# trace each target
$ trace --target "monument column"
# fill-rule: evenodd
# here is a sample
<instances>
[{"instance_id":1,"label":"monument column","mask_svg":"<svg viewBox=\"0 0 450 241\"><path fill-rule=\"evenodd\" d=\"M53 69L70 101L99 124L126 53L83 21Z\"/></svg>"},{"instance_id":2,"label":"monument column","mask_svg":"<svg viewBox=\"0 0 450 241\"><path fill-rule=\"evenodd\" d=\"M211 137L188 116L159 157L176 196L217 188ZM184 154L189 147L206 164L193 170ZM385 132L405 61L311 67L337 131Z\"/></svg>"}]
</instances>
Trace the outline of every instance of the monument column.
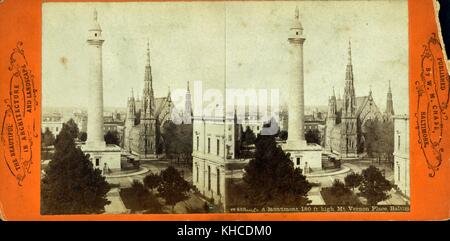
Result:
<instances>
[{"instance_id":1,"label":"monument column","mask_svg":"<svg viewBox=\"0 0 450 241\"><path fill-rule=\"evenodd\" d=\"M86 145L92 148L103 148L106 146L103 133L103 90L102 67L102 45L104 41L101 37L101 28L97 20L97 11L95 10L92 24L89 30L89 35L87 40L89 51L89 94L88 115L87 138Z\"/></svg>"},{"instance_id":2,"label":"monument column","mask_svg":"<svg viewBox=\"0 0 450 241\"><path fill-rule=\"evenodd\" d=\"M306 145L304 134L304 83L303 60L303 44L305 40L303 33L303 28L299 20L299 11L296 7L295 13L295 17L290 28L290 35L288 39L289 43L289 50L291 65L289 84L289 103L288 108L289 112L288 123L288 137L287 144L289 148L294 148L304 146Z\"/></svg>"}]
</instances>

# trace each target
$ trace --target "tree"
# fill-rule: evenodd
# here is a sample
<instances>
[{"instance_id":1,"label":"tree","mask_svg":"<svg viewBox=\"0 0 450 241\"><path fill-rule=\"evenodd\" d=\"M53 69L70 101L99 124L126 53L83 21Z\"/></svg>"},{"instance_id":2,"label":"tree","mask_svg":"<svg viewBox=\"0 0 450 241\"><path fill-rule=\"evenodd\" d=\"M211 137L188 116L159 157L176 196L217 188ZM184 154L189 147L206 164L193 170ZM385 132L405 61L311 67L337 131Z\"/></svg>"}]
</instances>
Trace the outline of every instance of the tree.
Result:
<instances>
[{"instance_id":1,"label":"tree","mask_svg":"<svg viewBox=\"0 0 450 241\"><path fill-rule=\"evenodd\" d=\"M104 137L106 144L109 144L120 145L119 133L116 131L108 131L105 135Z\"/></svg>"},{"instance_id":2,"label":"tree","mask_svg":"<svg viewBox=\"0 0 450 241\"><path fill-rule=\"evenodd\" d=\"M121 195L128 206L128 207L134 211L141 210L146 210L145 214L146 213L161 213L162 207L157 198L148 191L141 182L137 180L133 180L132 184L130 188L121 190Z\"/></svg>"},{"instance_id":3,"label":"tree","mask_svg":"<svg viewBox=\"0 0 450 241\"><path fill-rule=\"evenodd\" d=\"M375 205L379 202L387 199L391 196L388 193L393 187L391 183L384 177L379 169L373 166L371 166L362 171L362 180L361 184L359 188L361 195L367 199L367 205Z\"/></svg>"},{"instance_id":4,"label":"tree","mask_svg":"<svg viewBox=\"0 0 450 241\"><path fill-rule=\"evenodd\" d=\"M351 190L341 181L339 179L335 179L331 188L330 189L331 194L339 199L347 195L349 195L351 194Z\"/></svg>"},{"instance_id":5,"label":"tree","mask_svg":"<svg viewBox=\"0 0 450 241\"><path fill-rule=\"evenodd\" d=\"M78 139L83 142L85 142L87 139L87 133L85 132L79 132Z\"/></svg>"},{"instance_id":6,"label":"tree","mask_svg":"<svg viewBox=\"0 0 450 241\"><path fill-rule=\"evenodd\" d=\"M394 125L392 121L385 121L381 123L381 131L380 135L379 152L383 154L387 161L391 160L394 150Z\"/></svg>"},{"instance_id":7,"label":"tree","mask_svg":"<svg viewBox=\"0 0 450 241\"><path fill-rule=\"evenodd\" d=\"M75 121L71 118L70 120L63 124L63 129L65 125L67 129L70 134L70 135L73 139L78 137L79 133L79 129Z\"/></svg>"},{"instance_id":8,"label":"tree","mask_svg":"<svg viewBox=\"0 0 450 241\"><path fill-rule=\"evenodd\" d=\"M379 149L378 149L380 142L380 134L381 130L379 121L376 119L369 119L371 120L367 120L364 127L365 127L364 139L365 141L365 148L367 153L370 157L374 157L378 156L378 153Z\"/></svg>"},{"instance_id":9,"label":"tree","mask_svg":"<svg viewBox=\"0 0 450 241\"><path fill-rule=\"evenodd\" d=\"M278 137L282 140L287 140L288 136L288 132L286 130L282 130L278 133Z\"/></svg>"},{"instance_id":10,"label":"tree","mask_svg":"<svg viewBox=\"0 0 450 241\"><path fill-rule=\"evenodd\" d=\"M261 208L269 206L291 206L296 207L310 203L307 197L307 194L311 188L311 185L302 174L301 169L295 168L288 155L279 147L276 144L274 136L259 135L256 141L256 149L254 157L245 168L245 173L243 179L249 188L242 189L247 191L246 196L249 202L257 208Z\"/></svg>"},{"instance_id":11,"label":"tree","mask_svg":"<svg viewBox=\"0 0 450 241\"><path fill-rule=\"evenodd\" d=\"M161 181L161 179L159 175L153 173L149 173L151 174L146 175L144 179L143 180L145 187L152 189L152 190L156 188L160 185Z\"/></svg>"},{"instance_id":12,"label":"tree","mask_svg":"<svg viewBox=\"0 0 450 241\"><path fill-rule=\"evenodd\" d=\"M46 129L44 133L42 133L42 143L44 147L45 145L45 147L53 145L55 141L55 137L53 133L47 128Z\"/></svg>"},{"instance_id":13,"label":"tree","mask_svg":"<svg viewBox=\"0 0 450 241\"><path fill-rule=\"evenodd\" d=\"M347 187L352 189L353 190L361 184L362 180L362 176L360 174L356 173L351 173L344 178L345 184Z\"/></svg>"},{"instance_id":14,"label":"tree","mask_svg":"<svg viewBox=\"0 0 450 241\"><path fill-rule=\"evenodd\" d=\"M321 141L320 133L318 129L310 129L306 132L305 136L305 140L306 138L307 143L315 143L319 145L320 145Z\"/></svg>"},{"instance_id":15,"label":"tree","mask_svg":"<svg viewBox=\"0 0 450 241\"><path fill-rule=\"evenodd\" d=\"M242 134L242 141L244 145L251 145L255 144L256 137L255 133L251 130L249 126L247 126L245 131Z\"/></svg>"},{"instance_id":16,"label":"tree","mask_svg":"<svg viewBox=\"0 0 450 241\"><path fill-rule=\"evenodd\" d=\"M163 127L164 130L162 135L164 142L164 147L166 156L169 157L175 156L182 159L187 163L191 160L191 154L193 149L192 136L192 125L177 125L171 121L166 121Z\"/></svg>"},{"instance_id":17,"label":"tree","mask_svg":"<svg viewBox=\"0 0 450 241\"><path fill-rule=\"evenodd\" d=\"M100 213L104 211L104 206L110 203L105 196L111 188L101 173L100 169L94 169L89 157L83 153L80 149L75 146L73 128L69 125L64 124L62 129L55 141L55 153L47 168L46 173L42 180L41 201L42 213L49 214L77 214Z\"/></svg>"},{"instance_id":18,"label":"tree","mask_svg":"<svg viewBox=\"0 0 450 241\"><path fill-rule=\"evenodd\" d=\"M183 178L177 170L174 167L170 166L164 170L160 172L161 183L158 188L159 193L165 200L167 204L172 206L172 211L173 213L175 204L188 198L187 192L191 189L190 184L186 181Z\"/></svg>"}]
</instances>

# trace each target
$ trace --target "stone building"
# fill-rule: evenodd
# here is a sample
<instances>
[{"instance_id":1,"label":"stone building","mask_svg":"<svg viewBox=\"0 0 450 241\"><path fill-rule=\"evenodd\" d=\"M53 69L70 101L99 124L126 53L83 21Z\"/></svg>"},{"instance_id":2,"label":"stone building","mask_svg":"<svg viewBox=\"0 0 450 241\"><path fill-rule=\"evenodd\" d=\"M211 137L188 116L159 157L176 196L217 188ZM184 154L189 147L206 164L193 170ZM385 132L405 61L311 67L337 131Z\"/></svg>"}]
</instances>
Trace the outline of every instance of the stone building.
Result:
<instances>
[{"instance_id":1,"label":"stone building","mask_svg":"<svg viewBox=\"0 0 450 241\"><path fill-rule=\"evenodd\" d=\"M189 88L189 83L186 93L185 107L183 113L177 113L171 99L170 89L167 97L155 97L153 87L153 83L150 60L150 51L147 47L147 60L145 68L144 85L142 98L135 98L133 91L131 95L128 99L127 110L123 132L123 146L124 150L137 155L142 158L154 158L158 154L163 152L162 128L165 122L171 119L173 114L182 118L182 124L189 124L191 121L192 111L191 96Z\"/></svg>"},{"instance_id":2,"label":"stone building","mask_svg":"<svg viewBox=\"0 0 450 241\"><path fill-rule=\"evenodd\" d=\"M198 117L193 117L193 150L192 154L193 160L193 168L192 172L193 184L205 197L213 199L214 203L220 205L225 209L225 167L228 160L235 159L239 148L240 132L241 127L237 122L236 115L234 118Z\"/></svg>"},{"instance_id":3,"label":"stone building","mask_svg":"<svg viewBox=\"0 0 450 241\"><path fill-rule=\"evenodd\" d=\"M376 119L380 120L391 121L394 113L393 108L392 93L389 85L387 97L387 105L384 115L373 100L371 89L367 96L355 96L353 69L351 54L351 46L349 42L348 55L348 63L346 69L346 77L345 82L344 95L342 99L336 96L333 87L333 93L328 102L328 112L326 120L325 135L325 150L337 154L343 158L354 158L364 151L364 139L365 125L367 120Z\"/></svg>"}]
</instances>

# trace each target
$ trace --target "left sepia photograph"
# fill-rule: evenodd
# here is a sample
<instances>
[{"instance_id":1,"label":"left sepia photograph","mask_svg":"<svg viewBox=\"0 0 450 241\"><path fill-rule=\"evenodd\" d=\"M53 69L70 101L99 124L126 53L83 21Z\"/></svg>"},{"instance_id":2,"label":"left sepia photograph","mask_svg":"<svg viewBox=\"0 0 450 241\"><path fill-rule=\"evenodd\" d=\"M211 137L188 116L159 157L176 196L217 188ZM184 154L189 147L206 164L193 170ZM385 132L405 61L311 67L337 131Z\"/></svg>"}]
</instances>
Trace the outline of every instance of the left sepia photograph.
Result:
<instances>
[{"instance_id":1,"label":"left sepia photograph","mask_svg":"<svg viewBox=\"0 0 450 241\"><path fill-rule=\"evenodd\" d=\"M42 215L77 214L175 213L204 213L223 212L222 205L201 194L192 184L192 109L190 89L188 80L202 78L206 75L216 83L223 84L222 76L214 76L215 72L222 73L223 41L219 41L223 36L218 30L223 29L223 4L198 3L194 4L130 3L43 3L43 73L41 169L41 211ZM200 59L199 53L209 57Z\"/></svg>"}]
</instances>

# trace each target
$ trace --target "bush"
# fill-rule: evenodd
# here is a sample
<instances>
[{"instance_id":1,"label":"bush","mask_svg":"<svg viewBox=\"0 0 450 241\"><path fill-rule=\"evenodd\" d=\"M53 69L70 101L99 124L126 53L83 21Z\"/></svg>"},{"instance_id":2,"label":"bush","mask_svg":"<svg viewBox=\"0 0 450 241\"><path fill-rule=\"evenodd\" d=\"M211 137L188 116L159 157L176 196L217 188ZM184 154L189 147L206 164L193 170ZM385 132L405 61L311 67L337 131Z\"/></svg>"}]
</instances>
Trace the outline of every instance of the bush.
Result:
<instances>
[{"instance_id":1,"label":"bush","mask_svg":"<svg viewBox=\"0 0 450 241\"><path fill-rule=\"evenodd\" d=\"M363 179L361 175L356 173L352 173L348 175L347 175L344 180L347 187L352 189L352 190L357 187L361 184L362 180Z\"/></svg>"},{"instance_id":2,"label":"bush","mask_svg":"<svg viewBox=\"0 0 450 241\"><path fill-rule=\"evenodd\" d=\"M151 173L146 176L145 175L144 182L145 187L152 189L152 190L158 187L161 183L161 179L159 175L152 173Z\"/></svg>"},{"instance_id":3,"label":"bush","mask_svg":"<svg viewBox=\"0 0 450 241\"><path fill-rule=\"evenodd\" d=\"M134 180L131 187L127 188L121 189L120 194L125 206L133 211L139 211L146 210L146 213L162 213L162 206L154 195L149 192L144 186L143 184L136 180Z\"/></svg>"},{"instance_id":4,"label":"bush","mask_svg":"<svg viewBox=\"0 0 450 241\"><path fill-rule=\"evenodd\" d=\"M332 187L324 188L321 190L321 194L327 206L328 205L359 205L361 204L358 199L348 187L338 179L336 179L333 183Z\"/></svg>"}]
</instances>

